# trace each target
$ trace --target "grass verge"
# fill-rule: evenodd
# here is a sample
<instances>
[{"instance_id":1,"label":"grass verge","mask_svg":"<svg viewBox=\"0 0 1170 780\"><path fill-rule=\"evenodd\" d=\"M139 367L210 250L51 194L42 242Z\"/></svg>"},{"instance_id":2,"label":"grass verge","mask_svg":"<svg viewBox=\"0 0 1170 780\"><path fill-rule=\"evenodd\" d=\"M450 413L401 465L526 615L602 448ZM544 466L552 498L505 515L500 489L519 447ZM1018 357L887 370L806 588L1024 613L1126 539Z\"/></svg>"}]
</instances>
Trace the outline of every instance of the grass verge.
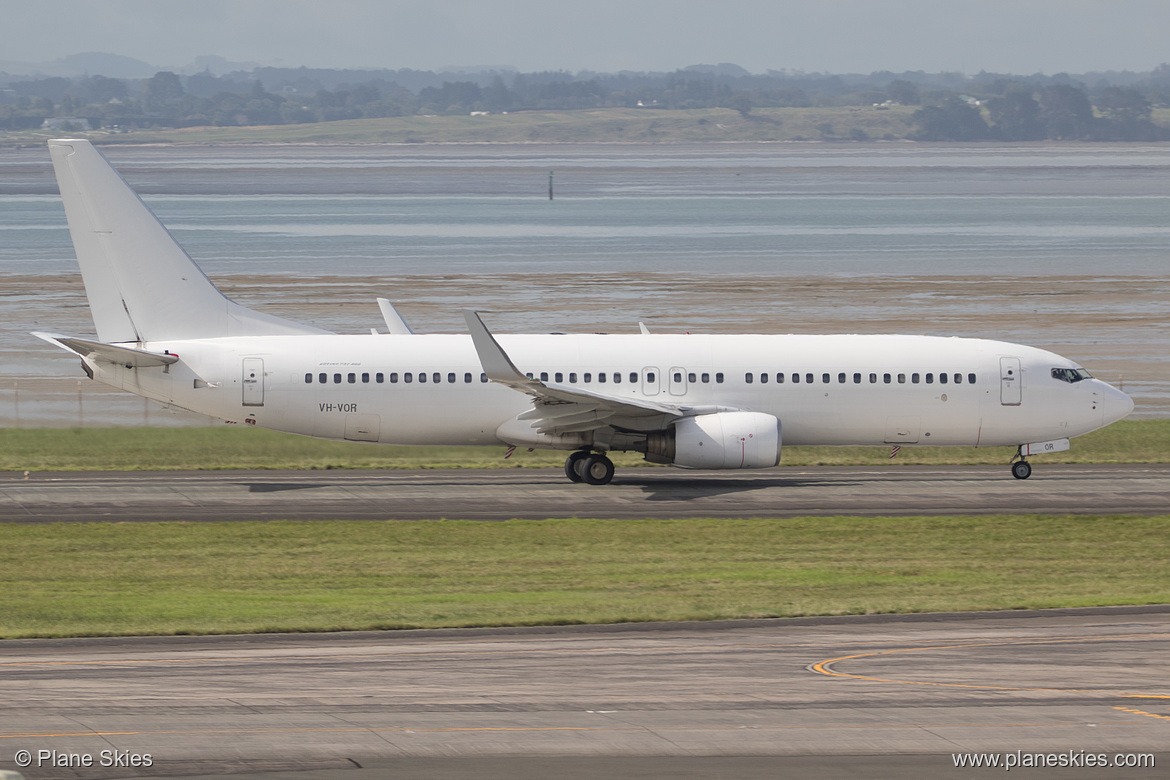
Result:
<instances>
[{"instance_id":1,"label":"grass verge","mask_svg":"<svg viewBox=\"0 0 1170 780\"><path fill-rule=\"evenodd\" d=\"M582 519L489 523L442 521L405 523L377 521L1 525L0 533L0 637L185 634L685 620L1158 603L1170 601L1170 515L1156 516L1024 516L893 518L708 519L617 521Z\"/></svg>"},{"instance_id":2,"label":"grass verge","mask_svg":"<svg viewBox=\"0 0 1170 780\"><path fill-rule=\"evenodd\" d=\"M506 461L503 447L398 447L317 440L273 432L224 426L204 428L105 428L45 429L0 428L0 471L284 469L386 469L560 467L566 453L518 451ZM1075 440L1071 451L1043 457L1044 463L1170 463L1170 420L1123 421ZM907 447L892 461L887 447L784 447L781 465L960 464L1006 464L1015 448ZM635 453L614 457L619 468L646 464Z\"/></svg>"}]
</instances>

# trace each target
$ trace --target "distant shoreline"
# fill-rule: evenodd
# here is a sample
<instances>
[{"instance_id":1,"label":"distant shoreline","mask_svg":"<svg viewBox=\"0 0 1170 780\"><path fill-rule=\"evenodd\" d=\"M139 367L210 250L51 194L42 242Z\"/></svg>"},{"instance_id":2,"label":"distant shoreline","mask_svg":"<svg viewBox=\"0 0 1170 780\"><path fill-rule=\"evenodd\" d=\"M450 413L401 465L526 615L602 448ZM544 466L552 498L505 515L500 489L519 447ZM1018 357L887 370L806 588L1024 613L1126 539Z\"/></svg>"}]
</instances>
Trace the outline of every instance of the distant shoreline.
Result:
<instances>
[{"instance_id":1,"label":"distant shoreline","mask_svg":"<svg viewBox=\"0 0 1170 780\"><path fill-rule=\"evenodd\" d=\"M908 137L915 127L912 119L916 106L898 106L887 108L858 107L810 108L761 108L742 114L730 109L678 109L623 108L517 112L479 116L411 116L281 125L140 130L122 133L102 131L75 134L101 145L180 145L233 144L347 145L394 144L413 146L463 144L634 144L817 143L912 142ZM40 145L49 138L71 135L64 131L0 132L0 147ZM1157 109L1153 114L1154 122L1170 127L1170 109ZM989 146L1010 145L995 141L979 144ZM1104 143L1144 143L1150 142L1099 142Z\"/></svg>"}]
</instances>

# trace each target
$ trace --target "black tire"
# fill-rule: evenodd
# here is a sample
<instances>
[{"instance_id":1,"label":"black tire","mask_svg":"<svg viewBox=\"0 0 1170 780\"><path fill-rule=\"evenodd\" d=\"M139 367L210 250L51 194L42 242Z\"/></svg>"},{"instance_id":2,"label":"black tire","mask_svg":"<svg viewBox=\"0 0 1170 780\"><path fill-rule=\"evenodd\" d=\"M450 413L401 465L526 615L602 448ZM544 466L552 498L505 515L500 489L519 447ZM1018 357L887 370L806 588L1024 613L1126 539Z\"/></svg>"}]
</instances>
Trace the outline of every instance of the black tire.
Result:
<instances>
[{"instance_id":1,"label":"black tire","mask_svg":"<svg viewBox=\"0 0 1170 780\"><path fill-rule=\"evenodd\" d=\"M581 460L591 455L590 451L577 451L568 456L565 462L565 472L566 476L571 482L580 483L584 481L583 477L578 470L579 466Z\"/></svg>"},{"instance_id":2,"label":"black tire","mask_svg":"<svg viewBox=\"0 0 1170 780\"><path fill-rule=\"evenodd\" d=\"M580 468L581 476L584 482L591 485L604 485L610 483L614 475L614 464L605 455L597 454L588 457L581 461Z\"/></svg>"},{"instance_id":3,"label":"black tire","mask_svg":"<svg viewBox=\"0 0 1170 780\"><path fill-rule=\"evenodd\" d=\"M1032 468L1028 462L1024 461L1019 461L1011 465L1012 474L1014 478L1021 480L1027 479L1031 476Z\"/></svg>"}]
</instances>

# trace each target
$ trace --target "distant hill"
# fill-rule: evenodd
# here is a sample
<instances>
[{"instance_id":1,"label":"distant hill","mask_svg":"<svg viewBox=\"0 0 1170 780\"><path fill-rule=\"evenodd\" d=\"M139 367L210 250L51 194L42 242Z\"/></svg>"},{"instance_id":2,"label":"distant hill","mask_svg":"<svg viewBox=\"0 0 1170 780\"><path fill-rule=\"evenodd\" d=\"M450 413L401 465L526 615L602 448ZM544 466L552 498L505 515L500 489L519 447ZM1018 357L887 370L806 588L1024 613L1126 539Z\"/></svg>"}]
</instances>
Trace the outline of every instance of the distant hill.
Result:
<instances>
[{"instance_id":1,"label":"distant hill","mask_svg":"<svg viewBox=\"0 0 1170 780\"><path fill-rule=\"evenodd\" d=\"M130 79L149 78L157 72L159 68L135 58L101 52L89 52L68 56L48 63L34 63L15 61L0 61L0 71L15 75L73 77L80 75L102 75L109 78Z\"/></svg>"}]
</instances>

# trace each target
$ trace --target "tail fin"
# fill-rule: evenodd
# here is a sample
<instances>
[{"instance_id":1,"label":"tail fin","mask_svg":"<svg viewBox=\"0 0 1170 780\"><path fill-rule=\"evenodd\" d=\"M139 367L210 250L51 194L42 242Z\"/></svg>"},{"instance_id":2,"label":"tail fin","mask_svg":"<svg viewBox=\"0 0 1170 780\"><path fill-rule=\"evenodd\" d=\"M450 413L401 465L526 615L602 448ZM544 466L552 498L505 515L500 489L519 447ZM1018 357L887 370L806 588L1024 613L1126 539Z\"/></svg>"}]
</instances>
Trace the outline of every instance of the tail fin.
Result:
<instances>
[{"instance_id":1,"label":"tail fin","mask_svg":"<svg viewBox=\"0 0 1170 780\"><path fill-rule=\"evenodd\" d=\"M85 139L50 139L49 147L99 341L106 342L136 342L252 335L318 334L326 331L247 309L223 296L109 162Z\"/></svg>"}]
</instances>

